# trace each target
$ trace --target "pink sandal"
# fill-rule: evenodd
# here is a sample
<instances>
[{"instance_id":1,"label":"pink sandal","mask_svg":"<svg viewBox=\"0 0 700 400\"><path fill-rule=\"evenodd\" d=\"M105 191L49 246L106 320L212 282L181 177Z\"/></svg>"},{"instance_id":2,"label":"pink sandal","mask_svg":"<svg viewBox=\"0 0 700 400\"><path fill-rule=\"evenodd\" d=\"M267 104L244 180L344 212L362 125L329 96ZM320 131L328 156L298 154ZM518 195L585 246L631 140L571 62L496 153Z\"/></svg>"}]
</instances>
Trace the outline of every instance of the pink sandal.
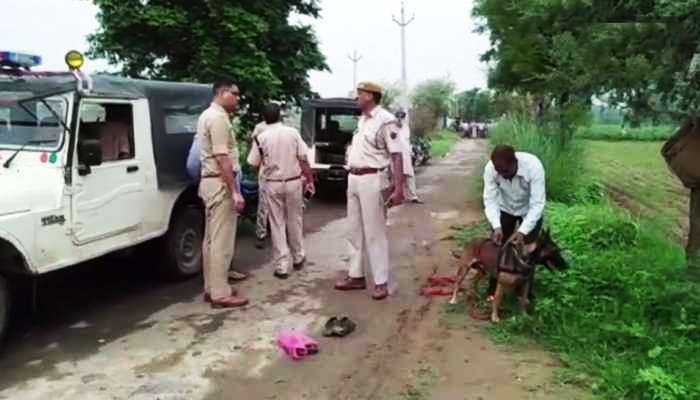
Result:
<instances>
[{"instance_id":1,"label":"pink sandal","mask_svg":"<svg viewBox=\"0 0 700 400\"><path fill-rule=\"evenodd\" d=\"M314 339L302 333L297 332L293 330L284 330L279 335L277 339L277 343L291 359L297 361L309 355L315 354L319 352L319 345Z\"/></svg>"},{"instance_id":2,"label":"pink sandal","mask_svg":"<svg viewBox=\"0 0 700 400\"><path fill-rule=\"evenodd\" d=\"M320 349L318 342L317 342L312 338L303 333L299 333L297 337L298 337L305 347L306 349L307 355L313 355L318 353Z\"/></svg>"},{"instance_id":3,"label":"pink sandal","mask_svg":"<svg viewBox=\"0 0 700 400\"><path fill-rule=\"evenodd\" d=\"M284 331L279 334L277 340L277 344L291 359L296 361L300 360L307 355L307 349L303 342L299 339L295 332L291 331Z\"/></svg>"}]
</instances>

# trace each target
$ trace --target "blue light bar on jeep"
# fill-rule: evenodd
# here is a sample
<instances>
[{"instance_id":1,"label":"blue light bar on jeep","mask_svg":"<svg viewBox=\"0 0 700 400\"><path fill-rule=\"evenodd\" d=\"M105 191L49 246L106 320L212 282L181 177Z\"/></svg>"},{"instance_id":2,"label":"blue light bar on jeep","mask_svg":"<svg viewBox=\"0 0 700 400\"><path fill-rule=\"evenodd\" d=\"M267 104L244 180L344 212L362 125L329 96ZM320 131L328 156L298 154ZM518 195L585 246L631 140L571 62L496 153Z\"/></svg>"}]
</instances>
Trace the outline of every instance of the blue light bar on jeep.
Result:
<instances>
[{"instance_id":1,"label":"blue light bar on jeep","mask_svg":"<svg viewBox=\"0 0 700 400\"><path fill-rule=\"evenodd\" d=\"M0 65L4 65L16 67L28 68L37 66L41 64L42 60L40 56L28 54L12 52L8 52L0 51Z\"/></svg>"}]
</instances>

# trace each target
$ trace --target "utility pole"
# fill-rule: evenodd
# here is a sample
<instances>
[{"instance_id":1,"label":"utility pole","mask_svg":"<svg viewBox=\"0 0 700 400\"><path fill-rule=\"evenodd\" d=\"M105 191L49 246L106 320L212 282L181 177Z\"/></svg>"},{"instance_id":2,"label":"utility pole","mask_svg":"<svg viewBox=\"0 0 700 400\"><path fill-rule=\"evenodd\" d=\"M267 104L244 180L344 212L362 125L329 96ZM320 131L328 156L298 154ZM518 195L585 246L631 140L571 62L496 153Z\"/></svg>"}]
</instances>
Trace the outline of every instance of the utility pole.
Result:
<instances>
[{"instance_id":1,"label":"utility pole","mask_svg":"<svg viewBox=\"0 0 700 400\"><path fill-rule=\"evenodd\" d=\"M358 62L363 58L357 54L356 48L353 52L353 54L348 56L349 58L353 63L353 84L352 91L356 90L357 84L357 66Z\"/></svg>"},{"instance_id":2,"label":"utility pole","mask_svg":"<svg viewBox=\"0 0 700 400\"><path fill-rule=\"evenodd\" d=\"M408 25L414 21L416 15L412 15L410 19L406 20L405 16L405 12L404 1L402 0L401 7L401 16L399 21L396 17L392 17L394 22L400 27L401 31L401 49L402 71L401 73L403 106L407 108L407 98L408 84L407 79L406 56L406 42L405 29Z\"/></svg>"}]
</instances>

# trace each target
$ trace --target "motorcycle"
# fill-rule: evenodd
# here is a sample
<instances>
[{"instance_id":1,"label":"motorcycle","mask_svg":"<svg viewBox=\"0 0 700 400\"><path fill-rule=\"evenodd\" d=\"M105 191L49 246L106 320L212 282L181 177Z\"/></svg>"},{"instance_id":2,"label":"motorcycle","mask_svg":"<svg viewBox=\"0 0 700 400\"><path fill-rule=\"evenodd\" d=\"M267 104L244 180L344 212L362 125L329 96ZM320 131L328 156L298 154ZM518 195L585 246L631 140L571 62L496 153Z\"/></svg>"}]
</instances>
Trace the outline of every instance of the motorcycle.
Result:
<instances>
[{"instance_id":1,"label":"motorcycle","mask_svg":"<svg viewBox=\"0 0 700 400\"><path fill-rule=\"evenodd\" d=\"M240 186L241 194L244 198L245 204L244 210L241 212L240 217L247 219L253 223L255 223L257 218L257 213L259 198L259 186L257 180L249 180L243 179Z\"/></svg>"},{"instance_id":2,"label":"motorcycle","mask_svg":"<svg viewBox=\"0 0 700 400\"><path fill-rule=\"evenodd\" d=\"M421 166L425 164L429 161L430 157L430 153L431 145L430 139L423 137L417 137L412 140L412 161L414 166Z\"/></svg>"}]
</instances>

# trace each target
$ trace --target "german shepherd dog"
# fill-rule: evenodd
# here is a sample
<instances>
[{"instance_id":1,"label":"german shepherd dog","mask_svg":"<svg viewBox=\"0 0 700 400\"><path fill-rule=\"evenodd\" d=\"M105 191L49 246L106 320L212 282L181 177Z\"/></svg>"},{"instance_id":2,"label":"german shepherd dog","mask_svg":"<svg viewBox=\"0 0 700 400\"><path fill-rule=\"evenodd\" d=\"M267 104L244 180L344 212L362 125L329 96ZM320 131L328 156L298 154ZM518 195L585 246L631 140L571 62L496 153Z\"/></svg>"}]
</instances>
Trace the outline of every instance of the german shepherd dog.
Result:
<instances>
[{"instance_id":1,"label":"german shepherd dog","mask_svg":"<svg viewBox=\"0 0 700 400\"><path fill-rule=\"evenodd\" d=\"M534 250L528 255L523 244L518 244L508 241L503 246L499 246L490 239L477 239L464 246L463 251L458 258L458 270L450 304L457 304L457 295L466 277L466 299L468 306L474 302L476 298L475 284L489 275L497 278L497 285L492 306L490 321L495 322L500 321L499 311L505 288L512 288L516 290L522 310L526 312L530 304L530 294L534 280L535 266L542 265L553 271L562 271L568 268L567 262L561 255L561 251L551 238L549 231L545 230L536 241Z\"/></svg>"}]
</instances>

